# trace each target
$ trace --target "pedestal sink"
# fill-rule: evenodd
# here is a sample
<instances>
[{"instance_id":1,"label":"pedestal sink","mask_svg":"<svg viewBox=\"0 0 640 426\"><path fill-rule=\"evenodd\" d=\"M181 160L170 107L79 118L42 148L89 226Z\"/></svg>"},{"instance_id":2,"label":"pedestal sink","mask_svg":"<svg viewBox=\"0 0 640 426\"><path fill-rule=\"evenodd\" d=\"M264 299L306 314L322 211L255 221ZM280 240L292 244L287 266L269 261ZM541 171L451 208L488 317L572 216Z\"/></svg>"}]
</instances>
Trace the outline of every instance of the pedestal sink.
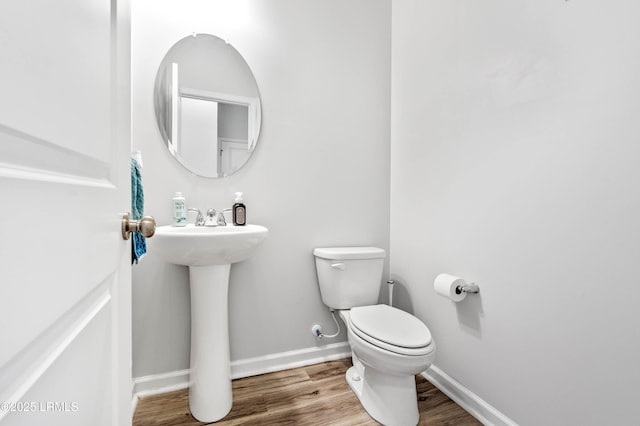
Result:
<instances>
[{"instance_id":1,"label":"pedestal sink","mask_svg":"<svg viewBox=\"0 0 640 426\"><path fill-rule=\"evenodd\" d=\"M148 241L150 252L159 256L166 262L189 266L191 297L191 346L189 400L192 415L197 419L204 422L213 422L226 416L231 409L233 402L230 372L228 312L228 284L231 264L245 260L252 256L257 248L267 237L268 229L262 226L249 224L244 226L225 226L209 227L188 225L184 227L164 226L156 228L155 237Z\"/></svg>"}]
</instances>

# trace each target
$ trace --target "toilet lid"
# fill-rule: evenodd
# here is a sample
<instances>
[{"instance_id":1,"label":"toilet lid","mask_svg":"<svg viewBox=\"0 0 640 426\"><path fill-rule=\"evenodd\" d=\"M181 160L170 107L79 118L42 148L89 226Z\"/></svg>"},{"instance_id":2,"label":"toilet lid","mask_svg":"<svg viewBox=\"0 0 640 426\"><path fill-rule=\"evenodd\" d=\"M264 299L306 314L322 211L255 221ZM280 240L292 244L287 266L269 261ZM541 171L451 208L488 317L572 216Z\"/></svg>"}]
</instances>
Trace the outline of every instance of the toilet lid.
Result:
<instances>
[{"instance_id":1,"label":"toilet lid","mask_svg":"<svg viewBox=\"0 0 640 426\"><path fill-rule=\"evenodd\" d=\"M391 345L406 348L422 348L431 344L432 338L430 331L424 323L414 316L402 310L381 304L379 305L365 306L352 308L350 311L350 321L353 326L363 333L375 339Z\"/></svg>"}]
</instances>

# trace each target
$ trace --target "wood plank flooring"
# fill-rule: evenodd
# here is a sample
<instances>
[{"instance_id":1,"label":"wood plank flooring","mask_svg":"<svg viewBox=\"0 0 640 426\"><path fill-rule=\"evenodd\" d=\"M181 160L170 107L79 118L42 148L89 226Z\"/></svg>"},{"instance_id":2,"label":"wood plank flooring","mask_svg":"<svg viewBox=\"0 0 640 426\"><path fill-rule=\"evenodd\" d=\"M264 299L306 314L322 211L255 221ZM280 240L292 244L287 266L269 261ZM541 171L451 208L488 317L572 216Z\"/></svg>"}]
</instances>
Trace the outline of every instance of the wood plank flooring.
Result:
<instances>
[{"instance_id":1,"label":"wood plank flooring","mask_svg":"<svg viewBox=\"0 0 640 426\"><path fill-rule=\"evenodd\" d=\"M233 382L233 408L225 418L214 424L219 425L294 425L298 426L345 425L377 425L365 411L347 384L344 376L352 361L348 358L341 360L235 380ZM133 426L193 426L207 424L198 421L191 416L188 404L188 389L143 398L139 401L133 420ZM476 426L480 423L421 376L416 376L420 417L420 425L443 426L447 425L464 426Z\"/></svg>"}]
</instances>

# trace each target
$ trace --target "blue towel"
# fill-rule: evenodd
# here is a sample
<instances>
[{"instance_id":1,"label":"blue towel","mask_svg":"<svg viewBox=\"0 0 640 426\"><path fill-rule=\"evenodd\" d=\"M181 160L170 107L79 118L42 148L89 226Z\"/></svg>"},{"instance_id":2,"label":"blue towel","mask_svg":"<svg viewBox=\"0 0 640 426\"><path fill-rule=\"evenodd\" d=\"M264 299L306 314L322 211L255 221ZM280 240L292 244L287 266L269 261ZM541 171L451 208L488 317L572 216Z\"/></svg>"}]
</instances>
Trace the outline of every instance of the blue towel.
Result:
<instances>
[{"instance_id":1,"label":"blue towel","mask_svg":"<svg viewBox=\"0 0 640 426\"><path fill-rule=\"evenodd\" d=\"M132 213L132 220L140 220L144 213L144 196L142 183L140 166L136 160L132 157L131 162L131 191ZM146 253L146 239L138 232L134 232L132 240L132 263L137 263Z\"/></svg>"}]
</instances>

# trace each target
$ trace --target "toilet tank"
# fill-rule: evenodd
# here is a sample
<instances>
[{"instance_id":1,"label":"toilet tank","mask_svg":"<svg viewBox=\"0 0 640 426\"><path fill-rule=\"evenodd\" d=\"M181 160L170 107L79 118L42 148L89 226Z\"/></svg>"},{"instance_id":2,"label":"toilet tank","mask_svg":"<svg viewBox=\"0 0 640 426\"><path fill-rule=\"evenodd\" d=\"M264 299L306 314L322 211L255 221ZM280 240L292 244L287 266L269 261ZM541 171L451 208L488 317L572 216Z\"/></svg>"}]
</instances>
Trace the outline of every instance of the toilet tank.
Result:
<instances>
[{"instance_id":1,"label":"toilet tank","mask_svg":"<svg viewBox=\"0 0 640 426\"><path fill-rule=\"evenodd\" d=\"M384 249L373 247L333 247L331 248L315 248L313 253L315 257L318 280L323 303L332 309L349 309L353 307L377 304L378 300L382 276L385 254Z\"/></svg>"}]
</instances>

